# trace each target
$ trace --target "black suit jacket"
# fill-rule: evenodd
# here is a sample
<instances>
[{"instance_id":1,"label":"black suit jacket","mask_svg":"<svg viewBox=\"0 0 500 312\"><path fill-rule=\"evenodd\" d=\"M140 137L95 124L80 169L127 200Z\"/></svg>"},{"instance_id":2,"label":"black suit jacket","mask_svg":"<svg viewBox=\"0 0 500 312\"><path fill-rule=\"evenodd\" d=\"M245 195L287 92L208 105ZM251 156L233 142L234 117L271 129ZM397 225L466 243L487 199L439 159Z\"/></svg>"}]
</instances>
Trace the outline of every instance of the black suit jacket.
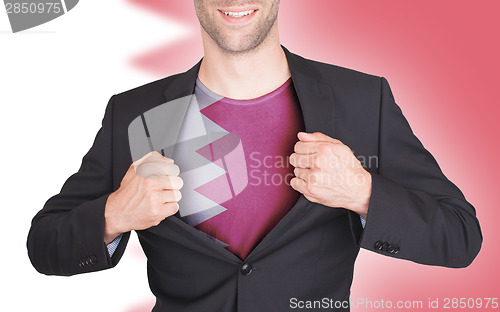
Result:
<instances>
[{"instance_id":1,"label":"black suit jacket","mask_svg":"<svg viewBox=\"0 0 500 312\"><path fill-rule=\"evenodd\" d=\"M433 157L413 134L399 107L395 103L387 81L383 78L305 59L291 53L284 48L308 133L318 131L340 140L350 147L359 159L372 159L372 165L366 168L372 175L373 183L366 228L362 229L359 216L343 208L333 208L310 202L302 196L289 212L243 261L233 254L175 216L169 217L155 227L137 233L148 260L148 275L151 289L158 300L153 311L290 311L290 299L307 300L331 299L348 300L352 279L354 262L360 247L390 256L425 264L453 267L464 267L470 264L480 249L482 238L474 208L467 202L459 189L444 176ZM122 256L130 233L125 233L114 255L110 258L103 240L104 208L108 195L116 190L132 161L127 132L127 127L137 116L161 104L193 93L199 63L187 72L159 80L112 97L107 106L102 125L89 152L84 156L80 169L66 181L60 193L50 198L33 220L27 243L29 256L35 268L43 274L70 275L113 268Z\"/></svg>"}]
</instances>

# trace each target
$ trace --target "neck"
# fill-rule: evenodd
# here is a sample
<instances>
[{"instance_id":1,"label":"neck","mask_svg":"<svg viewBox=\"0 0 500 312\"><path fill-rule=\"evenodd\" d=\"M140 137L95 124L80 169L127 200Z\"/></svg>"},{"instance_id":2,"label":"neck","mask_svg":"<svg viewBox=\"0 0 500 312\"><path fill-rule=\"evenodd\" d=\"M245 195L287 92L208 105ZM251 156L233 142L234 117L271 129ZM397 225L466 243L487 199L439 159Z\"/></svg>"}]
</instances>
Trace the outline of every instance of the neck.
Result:
<instances>
[{"instance_id":1,"label":"neck","mask_svg":"<svg viewBox=\"0 0 500 312\"><path fill-rule=\"evenodd\" d=\"M273 32L254 50L242 53L232 53L225 51L221 48L202 30L202 35L204 47L204 55L198 75L203 84L213 92L222 96L234 99L253 99L271 92L276 89L288 80L291 75L288 66L286 56L280 44L277 31Z\"/></svg>"}]
</instances>

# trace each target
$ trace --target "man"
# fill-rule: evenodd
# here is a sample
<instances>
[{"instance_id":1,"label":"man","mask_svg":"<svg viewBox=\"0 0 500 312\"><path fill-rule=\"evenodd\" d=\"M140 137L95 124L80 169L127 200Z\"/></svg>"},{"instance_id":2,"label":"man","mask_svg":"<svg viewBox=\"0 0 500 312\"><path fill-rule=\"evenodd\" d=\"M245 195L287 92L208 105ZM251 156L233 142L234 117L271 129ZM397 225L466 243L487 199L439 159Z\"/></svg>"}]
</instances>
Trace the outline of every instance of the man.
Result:
<instances>
[{"instance_id":1,"label":"man","mask_svg":"<svg viewBox=\"0 0 500 312\"><path fill-rule=\"evenodd\" d=\"M148 275L151 289L157 299L154 311L288 311L297 307L297 302L317 302L327 297L330 310L347 310L354 262L360 247L386 255L425 264L464 268L471 263L479 251L482 239L474 208L466 201L459 189L444 176L432 156L415 137L395 102L385 79L330 65L309 61L291 53L280 45L277 23L279 0L231 1L194 0L196 11L201 27L205 58L189 71L113 96L108 104L101 128L79 171L68 179L59 194L51 198L34 218L28 238L29 256L36 269L45 274L72 275L114 267L122 256L131 230L136 230L148 261ZM264 183L268 177L278 177L279 183ZM213 206L200 209L209 199ZM223 173L212 179L218 167ZM285 158L291 165L276 160ZM376 159L375 164L363 160Z\"/></svg>"}]
</instances>

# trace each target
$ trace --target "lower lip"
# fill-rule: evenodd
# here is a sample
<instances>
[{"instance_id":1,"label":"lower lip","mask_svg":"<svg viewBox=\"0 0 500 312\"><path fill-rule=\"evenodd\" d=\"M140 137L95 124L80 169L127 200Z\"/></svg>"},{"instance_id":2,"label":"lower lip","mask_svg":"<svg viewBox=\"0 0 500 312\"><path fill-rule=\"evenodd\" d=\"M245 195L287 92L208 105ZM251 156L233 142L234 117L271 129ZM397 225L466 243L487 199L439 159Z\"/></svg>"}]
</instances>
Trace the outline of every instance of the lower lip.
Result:
<instances>
[{"instance_id":1,"label":"lower lip","mask_svg":"<svg viewBox=\"0 0 500 312\"><path fill-rule=\"evenodd\" d=\"M219 12L224 20L225 21L230 24L242 24L247 22L251 20L254 16L258 10L255 10L255 11L248 15L241 17L237 18L227 15L220 11Z\"/></svg>"}]
</instances>

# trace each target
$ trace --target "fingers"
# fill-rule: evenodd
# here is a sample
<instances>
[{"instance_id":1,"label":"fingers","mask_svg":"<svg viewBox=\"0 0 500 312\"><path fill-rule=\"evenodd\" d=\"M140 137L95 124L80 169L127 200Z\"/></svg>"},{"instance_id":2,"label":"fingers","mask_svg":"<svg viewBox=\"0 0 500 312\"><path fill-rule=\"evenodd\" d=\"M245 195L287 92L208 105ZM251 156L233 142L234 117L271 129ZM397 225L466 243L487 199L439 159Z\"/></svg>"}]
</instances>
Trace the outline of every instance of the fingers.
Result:
<instances>
[{"instance_id":1,"label":"fingers","mask_svg":"<svg viewBox=\"0 0 500 312\"><path fill-rule=\"evenodd\" d=\"M160 197L159 201L163 203L176 202L180 201L182 197L182 195L180 191L178 190L170 190L166 191L162 191L159 195Z\"/></svg>"},{"instance_id":2,"label":"fingers","mask_svg":"<svg viewBox=\"0 0 500 312\"><path fill-rule=\"evenodd\" d=\"M134 162L133 164L136 166L140 165L142 162L146 161L146 159L154 158L158 158L159 160L158 155L161 157L163 157L156 151L151 151L143 156L139 159Z\"/></svg>"},{"instance_id":3,"label":"fingers","mask_svg":"<svg viewBox=\"0 0 500 312\"><path fill-rule=\"evenodd\" d=\"M301 193L309 200L314 202L316 199L310 192L309 190L308 183L300 178L295 177L291 179L290 184L292 188Z\"/></svg>"},{"instance_id":4,"label":"fingers","mask_svg":"<svg viewBox=\"0 0 500 312\"><path fill-rule=\"evenodd\" d=\"M328 181L321 171L316 169L311 169L295 168L294 171L294 175L298 178L310 184L311 185L321 185L323 182Z\"/></svg>"},{"instance_id":5,"label":"fingers","mask_svg":"<svg viewBox=\"0 0 500 312\"><path fill-rule=\"evenodd\" d=\"M340 140L332 138L324 134L319 132L309 133L303 132L299 132L298 134L298 138L300 141L309 142L323 142L338 143L342 143Z\"/></svg>"},{"instance_id":6,"label":"fingers","mask_svg":"<svg viewBox=\"0 0 500 312\"><path fill-rule=\"evenodd\" d=\"M303 180L299 178L295 177L290 180L290 184L292 188L300 192L300 193L304 193L304 192L307 188L307 183Z\"/></svg>"},{"instance_id":7,"label":"fingers","mask_svg":"<svg viewBox=\"0 0 500 312\"><path fill-rule=\"evenodd\" d=\"M309 180L308 179L310 169L296 168L295 167L294 172L293 170L295 176L305 181Z\"/></svg>"},{"instance_id":8,"label":"fingers","mask_svg":"<svg viewBox=\"0 0 500 312\"><path fill-rule=\"evenodd\" d=\"M300 154L312 154L317 152L317 147L315 142L310 142L298 141L294 146L294 152Z\"/></svg>"},{"instance_id":9,"label":"fingers","mask_svg":"<svg viewBox=\"0 0 500 312\"><path fill-rule=\"evenodd\" d=\"M316 167L317 163L317 159L316 155L312 154L306 155L294 153L292 154L291 154L289 158L290 164L297 168L303 168L308 169Z\"/></svg>"},{"instance_id":10,"label":"fingers","mask_svg":"<svg viewBox=\"0 0 500 312\"><path fill-rule=\"evenodd\" d=\"M311 169L295 168L294 171L294 175L302 180L306 181L307 182L311 182L311 180L314 180L313 176L311 173Z\"/></svg>"},{"instance_id":11,"label":"fingers","mask_svg":"<svg viewBox=\"0 0 500 312\"><path fill-rule=\"evenodd\" d=\"M147 190L158 191L167 191L180 190L183 186L183 179L178 176L164 176L160 178L156 178L140 179L139 182L143 189Z\"/></svg>"},{"instance_id":12,"label":"fingers","mask_svg":"<svg viewBox=\"0 0 500 312\"><path fill-rule=\"evenodd\" d=\"M156 226L161 223L164 219L173 215L179 210L179 204L176 202L165 202L163 203L156 208L158 208L153 215L154 216L152 221L145 225L140 227L145 229L148 228L152 226Z\"/></svg>"},{"instance_id":13,"label":"fingers","mask_svg":"<svg viewBox=\"0 0 500 312\"><path fill-rule=\"evenodd\" d=\"M179 204L176 202L167 202L163 205L165 210L166 214L167 217L176 214L179 209Z\"/></svg>"},{"instance_id":14,"label":"fingers","mask_svg":"<svg viewBox=\"0 0 500 312\"><path fill-rule=\"evenodd\" d=\"M298 141L294 146L294 152L300 154L309 154L320 153L327 150L333 148L331 147L337 148L344 145L340 141L336 142L315 142Z\"/></svg>"},{"instance_id":15,"label":"fingers","mask_svg":"<svg viewBox=\"0 0 500 312\"><path fill-rule=\"evenodd\" d=\"M160 178L166 176L179 176L180 170L178 166L169 161L162 160L160 161L144 161L136 167L136 174L143 178Z\"/></svg>"},{"instance_id":16,"label":"fingers","mask_svg":"<svg viewBox=\"0 0 500 312\"><path fill-rule=\"evenodd\" d=\"M329 137L321 133L317 132L313 133L309 133L299 132L298 136L300 140L294 145L294 152L300 154L308 154L321 153L332 149L336 150L344 146L345 146L340 140Z\"/></svg>"},{"instance_id":17,"label":"fingers","mask_svg":"<svg viewBox=\"0 0 500 312\"><path fill-rule=\"evenodd\" d=\"M174 162L174 160L170 158L164 157L163 160L167 162L168 163L169 163L173 164Z\"/></svg>"},{"instance_id":18,"label":"fingers","mask_svg":"<svg viewBox=\"0 0 500 312\"><path fill-rule=\"evenodd\" d=\"M183 185L183 181L180 177L176 176L169 176L164 179L161 179L160 183L160 190L179 190L181 189Z\"/></svg>"}]
</instances>

